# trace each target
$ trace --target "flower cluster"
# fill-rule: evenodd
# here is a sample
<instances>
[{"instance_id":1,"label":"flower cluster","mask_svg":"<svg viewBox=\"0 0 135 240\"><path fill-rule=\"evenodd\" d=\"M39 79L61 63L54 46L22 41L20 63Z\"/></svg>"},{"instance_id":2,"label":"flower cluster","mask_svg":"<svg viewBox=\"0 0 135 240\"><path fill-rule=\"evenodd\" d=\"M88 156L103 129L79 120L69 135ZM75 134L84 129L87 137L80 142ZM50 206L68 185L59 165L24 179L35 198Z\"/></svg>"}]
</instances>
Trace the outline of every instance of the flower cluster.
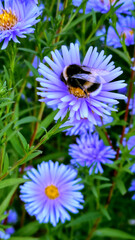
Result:
<instances>
[{"instance_id":1,"label":"flower cluster","mask_svg":"<svg viewBox=\"0 0 135 240\"><path fill-rule=\"evenodd\" d=\"M63 164L59 165L58 162L53 163L52 160L48 162L43 162L37 166L38 170L34 169L34 168L27 172L28 177L25 176L26 179L30 179L31 181L25 183L21 188L21 194L20 196L21 200L25 202L25 207L28 213L32 216L34 215L40 223L44 223L51 222L54 227L60 220L63 224L67 218L68 221L71 218L68 212L69 211L73 213L78 213L78 209L82 209L84 207L80 204L84 202L83 197L80 191L83 187L83 185L79 183L82 179L76 179L77 173L76 171Z\"/></svg>"},{"instance_id":2,"label":"flower cluster","mask_svg":"<svg viewBox=\"0 0 135 240\"><path fill-rule=\"evenodd\" d=\"M101 164L105 164L107 163L112 164L113 162L111 159L115 158L115 151L109 146L105 146L103 142L103 140L99 140L99 137L97 133L92 134L87 134L83 135L79 138L76 139L77 144L71 144L69 150L69 154L72 158L71 162L72 164L77 166L82 165L80 166L85 166L89 167L89 174L92 174L93 170L96 173L101 172L99 173L103 173L103 169Z\"/></svg>"},{"instance_id":3,"label":"flower cluster","mask_svg":"<svg viewBox=\"0 0 135 240\"><path fill-rule=\"evenodd\" d=\"M4 5L2 0L0 0L0 41L1 43L4 39L4 42L1 49L5 49L11 39L15 42L19 42L18 38L16 37L22 38L26 38L25 34L33 33L35 28L31 27L36 24L39 20L35 19L40 15L40 11L38 7L34 2L35 1L26 1L18 0L10 1L4 0Z\"/></svg>"},{"instance_id":4,"label":"flower cluster","mask_svg":"<svg viewBox=\"0 0 135 240\"><path fill-rule=\"evenodd\" d=\"M17 220L18 220L18 216L15 210L10 209L9 212L7 212L3 213L6 214L8 213L7 222L7 224L16 224ZM8 239L10 238L10 237L15 231L14 227L11 226L11 227L6 228L5 232L0 231L0 239L5 239L3 240ZM4 221L2 221L1 223L2 225Z\"/></svg>"},{"instance_id":5,"label":"flower cluster","mask_svg":"<svg viewBox=\"0 0 135 240\"><path fill-rule=\"evenodd\" d=\"M123 40L124 39L126 45L129 46L134 44L135 43L134 38L135 20L135 18L130 16L128 16L124 17L119 15L118 22L116 24L116 29L115 29L111 26L109 26L107 33L106 45L109 46L113 46L114 48L118 48L122 47L122 43L121 43ZM102 29L97 31L96 35L98 36L102 35L106 33L105 27L103 25ZM102 41L106 40L105 39L105 37L103 36L99 39Z\"/></svg>"},{"instance_id":6,"label":"flower cluster","mask_svg":"<svg viewBox=\"0 0 135 240\"><path fill-rule=\"evenodd\" d=\"M92 9L97 12L106 13L111 9L109 8L115 4L115 8L116 7L120 6L119 7L116 11L116 14L124 13L125 14L130 14L130 11L134 9L134 5L132 0L119 0L116 4L116 0L88 0L86 6L86 13L88 13L92 11ZM82 0L73 0L73 5L79 7L82 2Z\"/></svg>"},{"instance_id":7,"label":"flower cluster","mask_svg":"<svg viewBox=\"0 0 135 240\"><path fill-rule=\"evenodd\" d=\"M38 89L42 91L37 93L44 98L39 101L45 101L48 105L54 107L56 104L59 110L59 111L55 118L56 121L60 118L64 118L68 111L70 111L69 115L69 119L72 121L84 119L86 118L94 124L100 121L100 117L106 117L106 115L110 115L111 110L117 111L109 105L111 104L116 104L119 102L115 99L127 99L124 95L118 93L110 92L112 91L120 89L126 86L123 80L115 81L111 82L120 75L122 74L121 67L115 68L114 62L109 62L112 56L110 54L107 58L104 54L104 50L99 53L97 52L97 48L90 47L87 52L85 57L81 65L80 61L79 48L78 44L70 43L70 49L68 50L66 46L62 46L61 50L62 54L57 49L55 52L51 52L53 61L47 57L44 58L46 64L40 63L39 68L39 73L43 75L44 78L37 78L37 81L39 81L42 87ZM83 71L89 74L74 74L75 71ZM74 71L68 74L68 76L66 75L66 71ZM90 86L88 89L85 85L85 82ZM80 70L81 68L85 68L85 70ZM77 84L75 79L75 78L77 79ZM46 65L48 64L50 68Z\"/></svg>"}]
</instances>

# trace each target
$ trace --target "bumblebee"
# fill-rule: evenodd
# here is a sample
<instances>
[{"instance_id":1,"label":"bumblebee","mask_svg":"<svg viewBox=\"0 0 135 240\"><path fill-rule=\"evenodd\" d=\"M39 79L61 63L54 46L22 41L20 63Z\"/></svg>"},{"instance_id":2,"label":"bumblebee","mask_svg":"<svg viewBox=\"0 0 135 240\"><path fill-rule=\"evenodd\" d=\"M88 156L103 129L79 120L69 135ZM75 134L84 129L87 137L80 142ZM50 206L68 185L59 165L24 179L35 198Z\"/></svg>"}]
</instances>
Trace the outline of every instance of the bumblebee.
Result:
<instances>
[{"instance_id":1,"label":"bumblebee","mask_svg":"<svg viewBox=\"0 0 135 240\"><path fill-rule=\"evenodd\" d=\"M77 97L88 97L92 92L92 95L94 95L93 93L99 89L101 88L101 82L100 77L95 76L91 71L92 70L88 67L84 66L80 66L76 64L72 64L70 65L65 67L60 77L61 81L62 81L66 84L68 88L70 93Z\"/></svg>"}]
</instances>

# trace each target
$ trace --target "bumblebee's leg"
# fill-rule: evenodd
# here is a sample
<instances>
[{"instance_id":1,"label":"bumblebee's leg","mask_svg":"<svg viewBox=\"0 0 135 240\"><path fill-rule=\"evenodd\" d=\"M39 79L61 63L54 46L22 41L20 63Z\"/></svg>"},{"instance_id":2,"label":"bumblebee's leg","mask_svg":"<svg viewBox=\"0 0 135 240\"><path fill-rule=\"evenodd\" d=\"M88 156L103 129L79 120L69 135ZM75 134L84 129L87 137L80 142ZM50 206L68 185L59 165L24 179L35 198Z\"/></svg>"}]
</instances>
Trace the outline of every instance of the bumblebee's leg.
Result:
<instances>
[{"instance_id":1,"label":"bumblebee's leg","mask_svg":"<svg viewBox=\"0 0 135 240\"><path fill-rule=\"evenodd\" d=\"M77 83L81 90L82 89L83 90L87 98L88 96L88 95L85 88L81 85L77 79L75 78L76 83Z\"/></svg>"}]
</instances>

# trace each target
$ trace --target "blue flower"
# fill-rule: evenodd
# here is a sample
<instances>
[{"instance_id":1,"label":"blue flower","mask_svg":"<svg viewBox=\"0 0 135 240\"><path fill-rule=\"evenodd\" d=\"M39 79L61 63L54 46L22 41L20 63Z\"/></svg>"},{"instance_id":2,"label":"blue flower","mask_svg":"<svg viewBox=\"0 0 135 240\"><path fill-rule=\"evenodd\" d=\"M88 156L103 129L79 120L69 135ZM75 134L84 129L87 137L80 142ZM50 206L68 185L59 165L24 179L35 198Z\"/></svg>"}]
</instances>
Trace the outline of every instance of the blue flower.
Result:
<instances>
[{"instance_id":1,"label":"blue flower","mask_svg":"<svg viewBox=\"0 0 135 240\"><path fill-rule=\"evenodd\" d=\"M107 163L112 164L113 162L111 159L115 158L115 151L109 146L105 146L103 142L103 140L99 140L99 137L97 133L92 134L87 134L83 135L79 138L77 138L76 142L78 143L74 144L71 144L69 150L69 154L72 158L71 163L77 166L79 165L83 166L87 166L89 169L89 174L92 174L93 170L96 173L101 172L99 173L103 173L103 169L101 164L105 164Z\"/></svg>"},{"instance_id":2,"label":"blue flower","mask_svg":"<svg viewBox=\"0 0 135 240\"><path fill-rule=\"evenodd\" d=\"M123 140L123 146L126 146L127 144L128 150L132 150L130 152L131 155L135 155L135 136L131 136L127 141L125 137ZM135 173L135 162L130 168L131 172ZM126 128L125 132L126 130L126 134L127 132L128 134L129 128ZM130 160L132 160L131 158Z\"/></svg>"},{"instance_id":3,"label":"blue flower","mask_svg":"<svg viewBox=\"0 0 135 240\"><path fill-rule=\"evenodd\" d=\"M134 191L135 192L135 180L132 180L131 185L131 187L127 190L131 191ZM132 196L132 199L135 200L135 194Z\"/></svg>"},{"instance_id":4,"label":"blue flower","mask_svg":"<svg viewBox=\"0 0 135 240\"><path fill-rule=\"evenodd\" d=\"M103 119L106 115L110 115L111 110L117 111L107 104L116 104L119 102L114 99L127 99L124 95L116 93L110 92L114 90L120 89L126 86L123 80L111 82L117 77L122 74L121 68L119 67L115 69L114 62L109 62L112 56L110 54L107 58L102 50L100 54L97 52L97 48L90 47L87 52L82 65L80 61L79 48L78 44L70 43L70 49L68 50L66 46L61 46L62 53L57 50L55 52L51 52L53 61L47 57L44 58L45 62L50 66L50 68L44 64L40 62L39 69L39 73L43 75L44 78L37 78L37 81L39 81L42 87L37 89L43 92L38 92L38 95L44 98L40 100L46 102L50 106L57 105L59 111L55 117L55 121L60 118L64 118L67 112L70 111L69 118L73 121L87 118L90 121L96 125L100 115ZM71 66L77 65L82 66L88 69L89 75L86 76L89 82L97 82L99 85L98 89L92 91L86 95L86 91L83 90L79 87L75 88L64 83L61 78L62 74L69 65Z\"/></svg>"},{"instance_id":5,"label":"blue flower","mask_svg":"<svg viewBox=\"0 0 135 240\"><path fill-rule=\"evenodd\" d=\"M25 34L33 33L35 29L31 27L36 24L39 20L35 19L40 15L40 11L36 4L32 3L29 0L26 4L25 0L23 3L21 0L13 0L15 1L9 0L10 1L5 0L3 5L2 1L3 2L2 0L0 0L0 41L1 43L4 39L4 42L1 49L5 49L11 39L15 42L19 42L17 38L17 37L24 38L26 37Z\"/></svg>"},{"instance_id":6,"label":"blue flower","mask_svg":"<svg viewBox=\"0 0 135 240\"><path fill-rule=\"evenodd\" d=\"M71 136L74 135L81 135L87 132L87 131L89 132L93 132L95 129L95 125L94 125L87 119L80 119L82 120L70 121L72 120L67 121L63 124L62 124L60 128L66 127L69 126L71 127L63 131L67 133L65 134Z\"/></svg>"},{"instance_id":7,"label":"blue flower","mask_svg":"<svg viewBox=\"0 0 135 240\"><path fill-rule=\"evenodd\" d=\"M88 13L92 11L92 9L97 12L106 13L110 10L110 6L115 4L116 0L88 0L86 6L86 13ZM130 10L134 10L134 7L133 0L120 0L116 3L115 7L116 7L120 5L122 5L116 10L116 14L122 13L129 14L130 14ZM79 7L82 2L82 0L73 0L73 5Z\"/></svg>"},{"instance_id":8,"label":"blue flower","mask_svg":"<svg viewBox=\"0 0 135 240\"><path fill-rule=\"evenodd\" d=\"M135 93L132 99L131 97L129 104L129 109L132 111L130 113L133 115L135 115Z\"/></svg>"},{"instance_id":9,"label":"blue flower","mask_svg":"<svg viewBox=\"0 0 135 240\"><path fill-rule=\"evenodd\" d=\"M83 119L72 121L71 120L67 121L63 124L62 124L60 128L67 127L69 126L71 128L68 128L62 132L66 132L66 135L72 136L73 135L80 135L92 132L95 130L95 125L86 118L85 118ZM102 119L99 117L98 123L97 121L98 126L102 126L106 124L110 123L114 120L113 119L110 115L109 117L107 117L103 119Z\"/></svg>"},{"instance_id":10,"label":"blue flower","mask_svg":"<svg viewBox=\"0 0 135 240\"><path fill-rule=\"evenodd\" d=\"M10 227L6 229L5 232L0 231L0 239L5 239L3 240L9 239L11 235L15 232L15 229L12 227Z\"/></svg>"},{"instance_id":11,"label":"blue flower","mask_svg":"<svg viewBox=\"0 0 135 240\"><path fill-rule=\"evenodd\" d=\"M120 40L125 39L125 44L128 46L133 45L135 43L134 38L135 20L135 19L132 15L132 17L128 16L127 17L119 16L118 22L116 24L116 29L119 35L119 37L112 26L109 27L107 35L107 45L109 46L113 46L115 48L122 47Z\"/></svg>"},{"instance_id":12,"label":"blue flower","mask_svg":"<svg viewBox=\"0 0 135 240\"><path fill-rule=\"evenodd\" d=\"M76 171L63 164L59 165L58 161L54 163L50 160L49 162L43 162L39 165L37 170L33 168L32 170L27 172L28 177L24 177L31 180L30 182L26 182L21 188L21 194L20 196L21 200L25 202L25 207L28 213L32 216L34 215L40 223L46 223L51 222L53 226L56 226L60 219L63 224L67 218L68 221L71 218L68 212L69 211L73 213L78 213L78 209L82 209L84 207L80 203L84 203L83 196L80 191L83 187L83 185L79 183L81 179L76 179L77 173Z\"/></svg>"}]
</instances>

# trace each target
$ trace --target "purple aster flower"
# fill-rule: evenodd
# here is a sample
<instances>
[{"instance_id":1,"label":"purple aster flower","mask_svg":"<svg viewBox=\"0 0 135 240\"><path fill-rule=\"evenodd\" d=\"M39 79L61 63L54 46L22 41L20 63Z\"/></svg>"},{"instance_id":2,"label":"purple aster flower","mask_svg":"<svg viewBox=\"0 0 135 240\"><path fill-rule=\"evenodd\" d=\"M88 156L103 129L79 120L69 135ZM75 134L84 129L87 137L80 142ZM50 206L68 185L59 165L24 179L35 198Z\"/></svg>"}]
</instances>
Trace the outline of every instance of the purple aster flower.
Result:
<instances>
[{"instance_id":1,"label":"purple aster flower","mask_svg":"<svg viewBox=\"0 0 135 240\"><path fill-rule=\"evenodd\" d=\"M0 239L5 239L3 240L9 239L11 235L15 232L15 229L12 227L8 228L5 230L5 232L0 231Z\"/></svg>"},{"instance_id":2,"label":"purple aster flower","mask_svg":"<svg viewBox=\"0 0 135 240\"><path fill-rule=\"evenodd\" d=\"M88 13L92 11L92 9L97 12L106 13L110 10L110 6L115 4L116 0L88 0L86 6L86 13ZM117 14L121 13L130 14L130 11L128 10L133 10L134 8L133 0L120 0L116 3L115 7L116 7L122 4L123 5L119 7L116 11ZM73 5L79 7L82 2L82 0L73 0Z\"/></svg>"},{"instance_id":3,"label":"purple aster flower","mask_svg":"<svg viewBox=\"0 0 135 240\"><path fill-rule=\"evenodd\" d=\"M16 211L12 209L10 209L8 213L6 210L4 214L8 214L7 213L9 214L7 218L7 223L12 224L16 224L17 220L18 220L18 216ZM4 221L3 219L2 224Z\"/></svg>"},{"instance_id":4,"label":"purple aster flower","mask_svg":"<svg viewBox=\"0 0 135 240\"><path fill-rule=\"evenodd\" d=\"M90 134L82 135L81 137L76 139L77 144L71 144L69 150L69 155L72 157L71 164L77 165L86 166L89 168L89 174L91 175L93 171L96 173L101 172L99 173L103 173L103 169L101 164L105 164L107 163L112 164L113 162L111 159L115 158L115 151L109 146L105 146L103 142L103 140L99 140L99 137L97 133L92 134L94 135Z\"/></svg>"},{"instance_id":5,"label":"purple aster flower","mask_svg":"<svg viewBox=\"0 0 135 240\"><path fill-rule=\"evenodd\" d=\"M135 180L134 180L131 182L131 187L127 190L131 191L134 191L135 192ZM135 194L132 196L132 199L135 200Z\"/></svg>"},{"instance_id":6,"label":"purple aster flower","mask_svg":"<svg viewBox=\"0 0 135 240\"><path fill-rule=\"evenodd\" d=\"M40 11L36 4L32 4L30 1L24 2L26 1L22 2L21 0L13 0L15 1L9 0L10 1L5 0L3 5L2 1L3 2L2 0L0 0L0 41L1 43L4 39L4 42L1 49L5 49L11 39L15 42L19 42L17 38L17 37L24 38L26 37L25 34L33 33L35 29L31 27L36 24L39 20L35 19L40 15Z\"/></svg>"},{"instance_id":7,"label":"purple aster flower","mask_svg":"<svg viewBox=\"0 0 135 240\"><path fill-rule=\"evenodd\" d=\"M131 113L130 111L131 115L135 115L135 94L134 94L133 98L130 99L129 106L129 110L131 110ZM126 101L127 103L127 100Z\"/></svg>"},{"instance_id":8,"label":"purple aster flower","mask_svg":"<svg viewBox=\"0 0 135 240\"><path fill-rule=\"evenodd\" d=\"M127 144L128 150L132 150L130 152L131 155L135 155L135 136L131 136L127 141L125 137L123 140L123 146L126 146ZM130 168L131 172L135 173L135 162ZM129 129L127 127L126 129L126 133L127 133Z\"/></svg>"},{"instance_id":9,"label":"purple aster flower","mask_svg":"<svg viewBox=\"0 0 135 240\"><path fill-rule=\"evenodd\" d=\"M79 120L73 121L70 120L61 125L60 129L61 128L69 126L73 126L69 128L63 131L67 133L65 134L71 136L74 135L81 135L87 132L93 132L95 129L95 125L94 125L87 119L83 119Z\"/></svg>"},{"instance_id":10,"label":"purple aster flower","mask_svg":"<svg viewBox=\"0 0 135 240\"><path fill-rule=\"evenodd\" d=\"M132 15L132 17L128 16L127 17L119 16L118 22L116 24L116 29L119 35L119 37L112 26L109 27L107 35L107 45L109 46L113 46L115 48L122 47L120 40L125 39L125 44L128 46L133 45L135 41L134 40L134 35L135 23L135 19Z\"/></svg>"},{"instance_id":11,"label":"purple aster flower","mask_svg":"<svg viewBox=\"0 0 135 240\"><path fill-rule=\"evenodd\" d=\"M68 221L71 218L67 210L73 213L78 213L78 209L82 209L84 207L80 203L84 203L83 196L80 191L83 187L83 185L79 183L81 179L76 179L77 173L76 171L63 164L59 165L58 161L54 163L50 160L49 162L43 162L39 165L37 170L33 168L32 170L27 172L28 177L24 176L32 181L25 183L21 187L21 192L20 199L26 203L25 207L28 213L32 216L34 215L40 223L46 223L51 222L53 226L56 226L60 219L63 224L67 218Z\"/></svg>"},{"instance_id":12,"label":"purple aster flower","mask_svg":"<svg viewBox=\"0 0 135 240\"><path fill-rule=\"evenodd\" d=\"M112 82L117 77L122 74L121 68L119 67L115 69L114 62L109 62L112 56L110 54L107 58L102 50L100 54L97 52L97 48L90 47L88 50L83 62L82 61L82 65L80 61L79 48L77 44L70 43L70 49L68 50L66 46L61 46L62 54L57 49L55 52L51 52L53 60L47 57L43 58L46 62L51 68L40 62L39 69L39 73L43 75L44 78L37 78L37 81L39 81L42 87L37 89L42 90L37 94L44 98L40 100L46 102L50 106L57 105L59 111L55 117L55 121L60 118L64 118L67 112L70 111L69 118L73 121L87 118L90 121L96 125L100 115L103 119L106 115L110 115L110 110L117 111L107 104L116 104L119 102L115 99L127 99L124 95L112 92L111 91L115 90L120 89L126 86L123 80L116 81Z\"/></svg>"},{"instance_id":13,"label":"purple aster flower","mask_svg":"<svg viewBox=\"0 0 135 240\"><path fill-rule=\"evenodd\" d=\"M18 220L18 216L16 211L11 209L9 210L9 214L7 218L7 223L12 224L16 224L17 220Z\"/></svg>"}]
</instances>

